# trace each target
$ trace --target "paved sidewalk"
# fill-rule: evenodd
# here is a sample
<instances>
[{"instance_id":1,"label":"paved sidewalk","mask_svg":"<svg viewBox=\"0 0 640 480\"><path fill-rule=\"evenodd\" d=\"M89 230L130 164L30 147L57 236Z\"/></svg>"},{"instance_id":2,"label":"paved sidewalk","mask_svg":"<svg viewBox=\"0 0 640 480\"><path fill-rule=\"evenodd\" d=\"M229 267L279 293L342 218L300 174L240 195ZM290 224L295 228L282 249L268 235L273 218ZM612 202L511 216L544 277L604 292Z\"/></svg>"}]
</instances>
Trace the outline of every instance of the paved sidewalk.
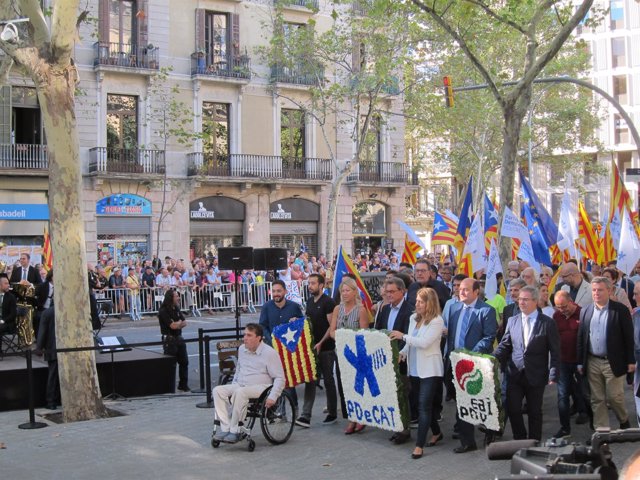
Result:
<instances>
[{"instance_id":1,"label":"paved sidewalk","mask_svg":"<svg viewBox=\"0 0 640 480\"><path fill-rule=\"evenodd\" d=\"M426 450L421 460L411 460L412 443L396 446L387 441L389 433L369 428L359 435L347 436L343 435L344 421L328 426L321 426L324 392L318 392L311 429L296 428L288 444L275 447L267 443L256 425L254 432L257 445L254 453L247 452L246 442L236 445L223 445L215 450L210 445L213 410L196 408L195 404L204 400L202 395L168 395L107 403L110 407L124 412L127 416L62 425L52 424L40 430L19 430L18 425L28 420L28 411L0 412L0 441L7 448L0 450L0 474L3 479L171 479L234 478L286 479L295 478L322 479L407 478L427 478L431 480L491 479L498 475L509 475L509 461L488 461L483 450L460 455L453 454L452 449L459 444L451 436L454 414L452 402L445 404L444 419L441 424L446 436L444 443ZM552 435L557 429L555 399L555 388L549 388L546 397L544 435ZM640 444L612 445L615 463L620 467ZM584 441L589 434L585 425L573 425L573 441ZM634 412L630 393L627 389L628 407ZM509 429L504 438L511 438Z\"/></svg>"}]
</instances>

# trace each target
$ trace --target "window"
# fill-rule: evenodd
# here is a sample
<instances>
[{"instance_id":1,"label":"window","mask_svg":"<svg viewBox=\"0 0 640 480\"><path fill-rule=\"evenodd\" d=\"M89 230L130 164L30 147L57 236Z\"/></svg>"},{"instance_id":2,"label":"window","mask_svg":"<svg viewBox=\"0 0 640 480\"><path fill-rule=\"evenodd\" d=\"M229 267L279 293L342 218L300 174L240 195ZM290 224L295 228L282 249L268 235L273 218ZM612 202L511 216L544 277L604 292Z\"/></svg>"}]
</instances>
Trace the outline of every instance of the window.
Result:
<instances>
[{"instance_id":1,"label":"window","mask_svg":"<svg viewBox=\"0 0 640 480\"><path fill-rule=\"evenodd\" d=\"M593 154L591 157L584 162L583 170L584 176L584 184L590 184L599 183L599 176L597 172L597 154Z\"/></svg>"},{"instance_id":2,"label":"window","mask_svg":"<svg viewBox=\"0 0 640 480\"><path fill-rule=\"evenodd\" d=\"M627 124L623 118L618 114L614 114L614 140L615 144L629 143L629 132Z\"/></svg>"},{"instance_id":3,"label":"window","mask_svg":"<svg viewBox=\"0 0 640 480\"><path fill-rule=\"evenodd\" d=\"M626 57L625 38L621 37L611 39L612 65L613 68L626 66Z\"/></svg>"},{"instance_id":4,"label":"window","mask_svg":"<svg viewBox=\"0 0 640 480\"><path fill-rule=\"evenodd\" d=\"M611 0L610 7L610 18L611 24L610 28L613 30L624 28L624 0Z\"/></svg>"},{"instance_id":5,"label":"window","mask_svg":"<svg viewBox=\"0 0 640 480\"><path fill-rule=\"evenodd\" d=\"M626 181L626 170L632 168L632 151L623 151L617 153L617 163L619 170L622 174L622 178Z\"/></svg>"},{"instance_id":6,"label":"window","mask_svg":"<svg viewBox=\"0 0 640 480\"><path fill-rule=\"evenodd\" d=\"M130 150L136 149L138 144L137 97L133 96L107 94L107 149Z\"/></svg>"},{"instance_id":7,"label":"window","mask_svg":"<svg viewBox=\"0 0 640 480\"><path fill-rule=\"evenodd\" d=\"M352 233L355 235L386 235L386 209L384 204L374 201L366 201L354 205L352 212Z\"/></svg>"},{"instance_id":8,"label":"window","mask_svg":"<svg viewBox=\"0 0 640 480\"><path fill-rule=\"evenodd\" d=\"M372 116L369 125L366 135L361 140L363 144L360 157L361 167L367 164L379 164L381 160L381 120L379 116ZM364 115L361 119L361 125L360 130L362 131L366 117Z\"/></svg>"},{"instance_id":9,"label":"window","mask_svg":"<svg viewBox=\"0 0 640 480\"><path fill-rule=\"evenodd\" d=\"M587 214L592 221L599 221L599 218L598 203L599 205L598 192L596 191L585 192L585 207Z\"/></svg>"},{"instance_id":10,"label":"window","mask_svg":"<svg viewBox=\"0 0 640 480\"><path fill-rule=\"evenodd\" d=\"M136 6L136 2L132 0L110 0L109 11L109 42L113 44L117 44L121 46L136 44L136 15L137 11ZM122 52L126 49L121 48Z\"/></svg>"},{"instance_id":11,"label":"window","mask_svg":"<svg viewBox=\"0 0 640 480\"><path fill-rule=\"evenodd\" d=\"M228 104L209 102L204 102L202 112L203 119L204 151L205 160L209 165L212 162L218 165L221 163L228 163L229 149L229 117L230 107Z\"/></svg>"},{"instance_id":12,"label":"window","mask_svg":"<svg viewBox=\"0 0 640 480\"><path fill-rule=\"evenodd\" d=\"M282 109L281 114L281 156L285 157L302 158L306 156L305 143L305 116L303 110L289 109Z\"/></svg>"},{"instance_id":13,"label":"window","mask_svg":"<svg viewBox=\"0 0 640 480\"><path fill-rule=\"evenodd\" d=\"M207 12L205 22L205 38L207 65L212 65L216 67L226 67L228 61L230 41L229 15L224 13L211 12Z\"/></svg>"},{"instance_id":14,"label":"window","mask_svg":"<svg viewBox=\"0 0 640 480\"><path fill-rule=\"evenodd\" d=\"M627 76L621 75L623 76L613 76L613 91L614 97L619 103L624 104L628 104L628 97L627 80Z\"/></svg>"},{"instance_id":15,"label":"window","mask_svg":"<svg viewBox=\"0 0 640 480\"><path fill-rule=\"evenodd\" d=\"M35 88L11 86L11 144L25 144L30 145L43 144L43 128L40 109L36 90Z\"/></svg>"}]
</instances>

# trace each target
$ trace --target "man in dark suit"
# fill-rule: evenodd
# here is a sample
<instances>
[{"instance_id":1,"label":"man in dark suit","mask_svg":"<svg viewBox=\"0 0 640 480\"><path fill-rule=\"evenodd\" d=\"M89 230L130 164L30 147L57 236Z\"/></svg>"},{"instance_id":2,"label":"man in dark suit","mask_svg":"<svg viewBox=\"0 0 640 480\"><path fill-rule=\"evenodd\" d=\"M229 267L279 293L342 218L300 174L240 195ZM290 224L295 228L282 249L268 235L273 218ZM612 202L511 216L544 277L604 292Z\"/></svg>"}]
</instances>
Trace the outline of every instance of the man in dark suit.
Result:
<instances>
[{"instance_id":1,"label":"man in dark suit","mask_svg":"<svg viewBox=\"0 0 640 480\"><path fill-rule=\"evenodd\" d=\"M51 410L55 410L60 403L60 387L59 382L55 332L55 316L54 307L50 307L42 312L40 329L37 338L36 353L41 354L44 350L44 356L48 363L48 376L46 390L46 407Z\"/></svg>"},{"instance_id":2,"label":"man in dark suit","mask_svg":"<svg viewBox=\"0 0 640 480\"><path fill-rule=\"evenodd\" d=\"M437 294L440 305L440 309L443 310L445 305L451 294L450 290L441 281L437 280L435 274L431 271L431 266L425 258L419 258L414 266L415 281L409 288L407 294L407 301L410 306L411 313L415 310L415 304L417 291L421 288L428 287L433 289Z\"/></svg>"},{"instance_id":3,"label":"man in dark suit","mask_svg":"<svg viewBox=\"0 0 640 480\"><path fill-rule=\"evenodd\" d=\"M10 283L29 283L35 285L41 283L41 278L39 272L32 266L30 266L30 256L27 252L20 255L20 266L14 267L11 274Z\"/></svg>"},{"instance_id":4,"label":"man in dark suit","mask_svg":"<svg viewBox=\"0 0 640 480\"><path fill-rule=\"evenodd\" d=\"M383 307L375 323L375 328L379 330L400 331L406 334L408 332L409 322L412 311L408 303L404 298L406 291L405 283L401 278L394 276L389 276L384 284L385 294L389 303ZM410 431L407 424L406 430L391 436L390 440L397 444L402 444L410 439ZM410 392L406 362L402 362L399 366L408 399ZM417 418L417 408L414 413L412 408L409 410L413 412L411 418ZM404 342L399 341L398 349L404 348Z\"/></svg>"},{"instance_id":5,"label":"man in dark suit","mask_svg":"<svg viewBox=\"0 0 640 480\"><path fill-rule=\"evenodd\" d=\"M36 308L35 313L33 316L33 323L34 333L37 339L40 319L43 311L53 305L53 269L48 271L44 282L35 286Z\"/></svg>"},{"instance_id":6,"label":"man in dark suit","mask_svg":"<svg viewBox=\"0 0 640 480\"><path fill-rule=\"evenodd\" d=\"M447 331L447 355L445 361L445 373L449 380L452 374L449 356L451 351L461 348L480 353L491 353L497 329L496 313L494 308L479 299L480 284L476 279L466 278L460 284L459 296L461 301L452 306ZM457 418L457 431L461 442L460 446L454 449L454 453L463 453L478 449L475 440L474 426Z\"/></svg>"},{"instance_id":7,"label":"man in dark suit","mask_svg":"<svg viewBox=\"0 0 640 480\"><path fill-rule=\"evenodd\" d=\"M624 386L625 374L635 372L633 325L629 310L623 305L610 299L609 294L611 283L607 277L595 277L591 283L593 303L583 308L580 314L577 351L578 369L580 373L586 373L591 393L591 404L594 416L593 423L595 428L609 427L608 402L620 423L620 428L629 428L630 424L624 401Z\"/></svg>"},{"instance_id":8,"label":"man in dark suit","mask_svg":"<svg viewBox=\"0 0 640 480\"><path fill-rule=\"evenodd\" d=\"M494 354L501 363L506 366L507 382L506 408L512 427L513 435L516 440L529 438L541 441L542 435L542 411L544 390L548 383L555 383L559 365L560 351L560 340L556 324L551 318L541 313L537 308L539 293L537 287L525 286L519 290L518 304L521 312L508 319L505 333ZM529 436L525 427L522 412L522 402L525 397L527 402Z\"/></svg>"},{"instance_id":9,"label":"man in dark suit","mask_svg":"<svg viewBox=\"0 0 640 480\"><path fill-rule=\"evenodd\" d=\"M506 329L507 321L511 317L520 313L520 309L518 303L519 292L522 287L526 286L526 282L522 278L517 278L509 281L509 294L513 302L505 307L503 311L502 321L498 329L497 338L499 343Z\"/></svg>"},{"instance_id":10,"label":"man in dark suit","mask_svg":"<svg viewBox=\"0 0 640 480\"><path fill-rule=\"evenodd\" d=\"M14 333L16 328L17 305L15 296L10 291L10 285L6 276L0 277L0 334L9 333Z\"/></svg>"}]
</instances>

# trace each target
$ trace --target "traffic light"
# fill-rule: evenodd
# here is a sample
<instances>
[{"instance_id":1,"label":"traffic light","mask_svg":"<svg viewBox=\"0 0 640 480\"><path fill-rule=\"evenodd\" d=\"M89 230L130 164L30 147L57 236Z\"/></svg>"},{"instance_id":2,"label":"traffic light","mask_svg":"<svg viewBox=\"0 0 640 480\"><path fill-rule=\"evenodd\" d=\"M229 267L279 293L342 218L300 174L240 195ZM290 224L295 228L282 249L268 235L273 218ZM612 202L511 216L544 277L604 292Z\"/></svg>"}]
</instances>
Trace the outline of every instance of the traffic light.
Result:
<instances>
[{"instance_id":1,"label":"traffic light","mask_svg":"<svg viewBox=\"0 0 640 480\"><path fill-rule=\"evenodd\" d=\"M448 108L452 108L454 105L454 94L450 76L444 76L443 78L444 86L444 90L446 102L446 104Z\"/></svg>"}]
</instances>

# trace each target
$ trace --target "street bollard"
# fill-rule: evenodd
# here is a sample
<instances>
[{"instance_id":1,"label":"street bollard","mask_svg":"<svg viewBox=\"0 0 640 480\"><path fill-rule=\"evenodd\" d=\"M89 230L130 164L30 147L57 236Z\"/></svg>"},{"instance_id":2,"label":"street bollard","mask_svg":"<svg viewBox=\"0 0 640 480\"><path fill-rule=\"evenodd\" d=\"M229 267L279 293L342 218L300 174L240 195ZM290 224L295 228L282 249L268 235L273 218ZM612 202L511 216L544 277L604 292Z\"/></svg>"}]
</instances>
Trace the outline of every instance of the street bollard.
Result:
<instances>
[{"instance_id":1,"label":"street bollard","mask_svg":"<svg viewBox=\"0 0 640 480\"><path fill-rule=\"evenodd\" d=\"M35 421L35 409L34 405L35 401L34 397L32 359L32 352L29 347L26 351L26 356L28 379L28 393L29 415L29 422L21 424L17 427L20 429L37 429L49 426L45 423Z\"/></svg>"}]
</instances>

